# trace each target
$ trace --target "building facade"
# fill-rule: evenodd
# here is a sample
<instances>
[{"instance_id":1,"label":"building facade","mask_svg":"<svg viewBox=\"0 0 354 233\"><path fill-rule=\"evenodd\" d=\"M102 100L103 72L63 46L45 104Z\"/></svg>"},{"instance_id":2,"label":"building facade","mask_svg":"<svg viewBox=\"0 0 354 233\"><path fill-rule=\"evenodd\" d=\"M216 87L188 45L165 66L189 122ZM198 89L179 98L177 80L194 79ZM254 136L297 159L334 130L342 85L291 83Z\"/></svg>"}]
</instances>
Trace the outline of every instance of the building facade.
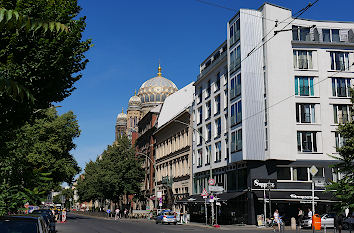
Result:
<instances>
[{"instance_id":1,"label":"building facade","mask_svg":"<svg viewBox=\"0 0 354 233\"><path fill-rule=\"evenodd\" d=\"M230 213L232 217L227 223L241 222L255 224L257 215L267 212L267 217L277 208L281 214L287 214L286 218L295 217L297 208L306 209L312 205L305 201L311 194L312 176L309 168L314 165L319 169L315 177L321 177L328 181L340 178L338 172L329 166L337 161L328 155L337 154L336 148L344 142L341 136L336 132L338 124L350 121L350 112L352 108L348 89L353 85L354 71L354 23L344 22L322 21L292 18L292 10L266 3L256 10L242 9L227 23L227 100L221 104L227 104L227 136L229 152L226 156L227 163L221 168L226 170L223 186L226 192L238 194L221 205L222 212ZM200 117L208 139L209 135L214 135L217 128L208 126L208 111L198 111L209 107L203 93L202 103L198 105L198 89L196 89L196 103L194 111L198 127ZM325 192L324 188L316 188L315 193L317 214L330 211L336 201L330 193ZM211 166L204 161L213 161L203 149L197 145L194 150L193 174L196 178L203 169L208 170ZM271 209L264 209L264 193L263 184L270 182L274 185L265 195L268 201L271 197ZM207 187L206 179L200 184L197 178L195 187ZM240 211L233 211L228 209L231 203ZM211 158L216 158L216 153L211 149ZM208 94L209 83L206 84L206 97ZM195 188L196 193L200 193L200 188ZM214 171L212 176L217 180ZM200 149L202 156L198 157ZM203 76L203 70L199 76Z\"/></svg>"},{"instance_id":2,"label":"building facade","mask_svg":"<svg viewBox=\"0 0 354 233\"><path fill-rule=\"evenodd\" d=\"M190 108L192 104L194 92L193 82L175 93L166 98L161 110L158 121L158 127L154 134L156 155L156 172L157 190L162 193L163 201L162 208L169 208L179 212L184 212L183 205L176 202L188 196L192 193L192 166L192 133Z\"/></svg>"}]
</instances>

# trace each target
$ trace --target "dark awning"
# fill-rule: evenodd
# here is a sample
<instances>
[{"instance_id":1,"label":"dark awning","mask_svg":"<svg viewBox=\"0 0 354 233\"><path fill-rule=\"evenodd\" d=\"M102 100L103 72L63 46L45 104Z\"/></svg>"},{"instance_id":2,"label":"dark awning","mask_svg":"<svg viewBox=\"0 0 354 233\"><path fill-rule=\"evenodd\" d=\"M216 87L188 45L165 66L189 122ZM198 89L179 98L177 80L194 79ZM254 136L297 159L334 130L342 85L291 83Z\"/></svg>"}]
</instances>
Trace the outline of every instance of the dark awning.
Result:
<instances>
[{"instance_id":1,"label":"dark awning","mask_svg":"<svg viewBox=\"0 0 354 233\"><path fill-rule=\"evenodd\" d=\"M291 191L275 190L271 190L271 199L276 200L282 201L301 202L311 201L312 199L312 192L310 191L299 191L295 190ZM320 191L316 190L315 195L315 202L336 202L339 200L332 194L334 193L330 192ZM263 195L264 195L263 191L254 191L255 194L258 199L259 200L263 200ZM267 190L266 192L266 196L268 199L269 195L269 193Z\"/></svg>"},{"instance_id":2,"label":"dark awning","mask_svg":"<svg viewBox=\"0 0 354 233\"><path fill-rule=\"evenodd\" d=\"M214 195L217 198L219 198L218 201L224 201L224 202L238 197L246 193L247 192L231 192L229 193L225 193ZM203 197L199 194L195 194L177 201L177 203L204 203L205 201ZM209 199L208 197L207 201Z\"/></svg>"}]
</instances>

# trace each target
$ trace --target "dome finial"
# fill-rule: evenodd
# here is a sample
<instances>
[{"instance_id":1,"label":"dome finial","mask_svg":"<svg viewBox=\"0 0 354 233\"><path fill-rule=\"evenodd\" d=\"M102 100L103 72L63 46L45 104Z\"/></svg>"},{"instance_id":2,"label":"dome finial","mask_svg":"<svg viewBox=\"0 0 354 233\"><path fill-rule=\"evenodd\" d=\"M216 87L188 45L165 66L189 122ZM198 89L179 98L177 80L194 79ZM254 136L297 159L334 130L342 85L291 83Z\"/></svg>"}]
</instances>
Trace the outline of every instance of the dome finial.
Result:
<instances>
[{"instance_id":1,"label":"dome finial","mask_svg":"<svg viewBox=\"0 0 354 233\"><path fill-rule=\"evenodd\" d=\"M162 73L161 72L161 67L159 62L158 73L157 74L160 78L161 76Z\"/></svg>"},{"instance_id":2,"label":"dome finial","mask_svg":"<svg viewBox=\"0 0 354 233\"><path fill-rule=\"evenodd\" d=\"M124 113L123 106L122 108L122 113Z\"/></svg>"},{"instance_id":3,"label":"dome finial","mask_svg":"<svg viewBox=\"0 0 354 233\"><path fill-rule=\"evenodd\" d=\"M136 97L136 88L134 94Z\"/></svg>"}]
</instances>

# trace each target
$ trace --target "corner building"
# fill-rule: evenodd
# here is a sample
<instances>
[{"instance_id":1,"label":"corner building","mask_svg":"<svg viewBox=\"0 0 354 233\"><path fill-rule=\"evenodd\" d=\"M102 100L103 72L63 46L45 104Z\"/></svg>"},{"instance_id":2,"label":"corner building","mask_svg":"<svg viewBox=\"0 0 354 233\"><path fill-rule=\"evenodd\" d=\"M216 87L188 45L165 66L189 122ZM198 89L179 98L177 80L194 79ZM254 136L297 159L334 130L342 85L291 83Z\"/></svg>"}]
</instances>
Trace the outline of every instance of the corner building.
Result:
<instances>
[{"instance_id":1,"label":"corner building","mask_svg":"<svg viewBox=\"0 0 354 233\"><path fill-rule=\"evenodd\" d=\"M342 145L344 139L336 132L338 124L350 121L350 113L352 106L349 95L349 87L353 85L354 71L354 23L349 22L320 21L304 19L293 19L291 10L265 2L258 10L241 9L227 24L227 86L228 98L222 104L227 104L227 136L223 139L229 151L224 155L228 164L220 168L215 160L216 154L212 148L210 157L204 147L194 146L193 161L194 190L196 194L201 193L201 187L207 187L208 175L204 180L198 178L201 172L212 169L213 175L217 182L224 186L226 193L233 194L231 199L221 201L221 216L217 217L228 223L241 223L256 224L256 216L264 213L264 196L262 183L272 182L275 186L264 195L271 203L266 206L267 218L277 208L286 221L292 217L297 216L297 207L307 210L312 205L305 200L311 195L312 176L309 169L313 164L319 169L315 177L323 177L326 181L340 179L340 174L329 166L337 162L329 154L338 155L336 149ZM316 188L315 193L316 204L315 211L320 214L331 211L336 200L322 188ZM209 123L203 118L202 125L206 131L203 135L215 135L216 127L203 126ZM206 112L198 111L198 90L197 88L194 113L196 118ZM226 176L221 183L216 176L216 169L224 169ZM214 55L201 65L213 66ZM207 85L206 90L215 85L212 79ZM278 29L276 36L268 41ZM200 157L199 148L203 150ZM203 161L211 161L209 165ZM267 41L258 49L262 42Z\"/></svg>"}]
</instances>

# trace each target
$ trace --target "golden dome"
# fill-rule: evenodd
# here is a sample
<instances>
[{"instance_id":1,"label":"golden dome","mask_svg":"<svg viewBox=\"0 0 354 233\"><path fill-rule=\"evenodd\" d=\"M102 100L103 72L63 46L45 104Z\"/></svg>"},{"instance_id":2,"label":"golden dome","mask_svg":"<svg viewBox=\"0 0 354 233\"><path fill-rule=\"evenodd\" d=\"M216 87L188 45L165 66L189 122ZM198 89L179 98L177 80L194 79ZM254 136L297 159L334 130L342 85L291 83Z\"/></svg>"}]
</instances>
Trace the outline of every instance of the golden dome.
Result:
<instances>
[{"instance_id":1,"label":"golden dome","mask_svg":"<svg viewBox=\"0 0 354 233\"><path fill-rule=\"evenodd\" d=\"M129 105L128 110L140 110L141 108L142 101L141 100L136 94L136 90L134 95L135 96L132 96L129 100L128 105L128 107Z\"/></svg>"},{"instance_id":2,"label":"golden dome","mask_svg":"<svg viewBox=\"0 0 354 233\"><path fill-rule=\"evenodd\" d=\"M126 125L127 120L127 116L124 112L122 107L122 112L117 115L116 124L117 125Z\"/></svg>"},{"instance_id":3,"label":"golden dome","mask_svg":"<svg viewBox=\"0 0 354 233\"><path fill-rule=\"evenodd\" d=\"M165 99L168 96L172 94L178 90L178 89L174 83L170 80L166 78L162 77L161 68L159 64L157 76L152 78L148 80L142 84L139 90L138 95L140 98L143 106L147 104L162 103Z\"/></svg>"}]
</instances>

